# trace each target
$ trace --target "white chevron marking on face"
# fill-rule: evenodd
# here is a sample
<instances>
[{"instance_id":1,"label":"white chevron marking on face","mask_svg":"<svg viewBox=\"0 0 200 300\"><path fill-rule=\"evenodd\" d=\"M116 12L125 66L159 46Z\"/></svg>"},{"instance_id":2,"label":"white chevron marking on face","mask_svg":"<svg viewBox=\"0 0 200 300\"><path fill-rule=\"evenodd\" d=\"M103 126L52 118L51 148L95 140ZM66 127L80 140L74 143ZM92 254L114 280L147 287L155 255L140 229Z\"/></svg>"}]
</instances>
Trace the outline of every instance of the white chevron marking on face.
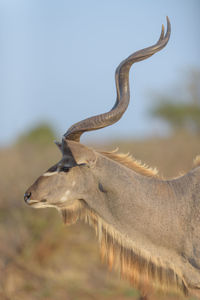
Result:
<instances>
[{"instance_id":1,"label":"white chevron marking on face","mask_svg":"<svg viewBox=\"0 0 200 300\"><path fill-rule=\"evenodd\" d=\"M56 172L47 172L42 175L45 177L52 176L58 174L58 171L54 171Z\"/></svg>"}]
</instances>

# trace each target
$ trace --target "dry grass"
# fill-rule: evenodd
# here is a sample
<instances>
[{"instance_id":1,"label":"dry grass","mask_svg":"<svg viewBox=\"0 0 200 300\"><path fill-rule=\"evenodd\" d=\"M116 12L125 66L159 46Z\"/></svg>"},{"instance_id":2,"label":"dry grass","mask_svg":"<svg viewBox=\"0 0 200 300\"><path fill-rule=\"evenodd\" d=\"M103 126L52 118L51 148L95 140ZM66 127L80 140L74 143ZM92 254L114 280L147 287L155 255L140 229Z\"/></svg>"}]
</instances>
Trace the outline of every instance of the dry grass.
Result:
<instances>
[{"instance_id":1,"label":"dry grass","mask_svg":"<svg viewBox=\"0 0 200 300\"><path fill-rule=\"evenodd\" d=\"M88 226L81 224L70 226L64 226L57 212L51 209L41 210L35 210L26 206L23 201L24 192L37 176L60 158L59 152L55 146L44 148L24 144L7 149L0 149L0 162L1 166L0 181L0 299L4 300L73 300L78 299L87 300L91 299L100 300L125 300L138 298L138 292L131 288L127 282L119 279L118 273L110 272L100 263L98 245L94 233ZM193 158L200 153L200 139L185 135L179 135L169 139L158 140L117 142L103 148L110 150L120 145L120 152L130 152L136 159L144 161L148 165L160 168L160 173L166 177L175 176L190 169L192 165ZM156 300L181 299L174 295L156 295L151 298Z\"/></svg>"}]
</instances>

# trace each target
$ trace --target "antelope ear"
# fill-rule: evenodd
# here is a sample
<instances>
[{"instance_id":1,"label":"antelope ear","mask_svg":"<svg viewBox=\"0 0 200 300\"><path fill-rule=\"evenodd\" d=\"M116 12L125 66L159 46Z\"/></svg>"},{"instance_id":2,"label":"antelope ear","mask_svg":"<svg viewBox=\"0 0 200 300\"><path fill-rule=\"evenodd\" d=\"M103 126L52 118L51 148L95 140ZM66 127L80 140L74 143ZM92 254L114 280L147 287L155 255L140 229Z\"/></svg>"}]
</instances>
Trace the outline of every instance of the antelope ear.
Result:
<instances>
[{"instance_id":1,"label":"antelope ear","mask_svg":"<svg viewBox=\"0 0 200 300\"><path fill-rule=\"evenodd\" d=\"M66 166L71 167L77 166L77 163L70 148L68 144L68 142L64 137L62 140L61 150L63 155L63 161L64 161Z\"/></svg>"},{"instance_id":2,"label":"antelope ear","mask_svg":"<svg viewBox=\"0 0 200 300\"><path fill-rule=\"evenodd\" d=\"M97 156L94 150L81 144L78 142L67 140L67 144L74 158L78 165L85 164L92 166L92 165L96 164L97 158Z\"/></svg>"},{"instance_id":3,"label":"antelope ear","mask_svg":"<svg viewBox=\"0 0 200 300\"><path fill-rule=\"evenodd\" d=\"M54 142L61 152L62 152L62 143L58 142L59 141L54 141Z\"/></svg>"}]
</instances>

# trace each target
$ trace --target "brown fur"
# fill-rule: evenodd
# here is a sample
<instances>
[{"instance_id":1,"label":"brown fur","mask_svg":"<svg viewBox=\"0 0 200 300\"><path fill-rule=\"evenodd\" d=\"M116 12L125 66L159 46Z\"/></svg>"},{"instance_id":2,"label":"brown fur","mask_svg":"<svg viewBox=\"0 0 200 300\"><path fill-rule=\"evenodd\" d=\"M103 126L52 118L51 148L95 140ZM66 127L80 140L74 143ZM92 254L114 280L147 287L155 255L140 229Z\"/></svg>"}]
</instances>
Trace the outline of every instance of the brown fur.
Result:
<instances>
[{"instance_id":1,"label":"brown fur","mask_svg":"<svg viewBox=\"0 0 200 300\"><path fill-rule=\"evenodd\" d=\"M117 154L114 152L102 152L100 153L111 159L135 171L136 172L145 176L156 177L158 177L158 170L155 168L151 168L140 162L142 161L138 161L134 159L131 155L127 154Z\"/></svg>"},{"instance_id":2,"label":"brown fur","mask_svg":"<svg viewBox=\"0 0 200 300\"><path fill-rule=\"evenodd\" d=\"M168 263L161 261L155 257L150 257L145 251L137 249L133 242L116 230L110 225L103 220L92 210L88 206L84 201L77 200L74 205L69 208L61 210L64 223L68 225L74 223L79 219L83 220L95 229L100 244L101 258L107 262L109 269L112 269L114 265L119 267L121 276L127 279L135 286L141 289L145 286L150 285L151 281L156 288L173 289L181 292L186 295L188 292L187 286L181 273Z\"/></svg>"}]
</instances>

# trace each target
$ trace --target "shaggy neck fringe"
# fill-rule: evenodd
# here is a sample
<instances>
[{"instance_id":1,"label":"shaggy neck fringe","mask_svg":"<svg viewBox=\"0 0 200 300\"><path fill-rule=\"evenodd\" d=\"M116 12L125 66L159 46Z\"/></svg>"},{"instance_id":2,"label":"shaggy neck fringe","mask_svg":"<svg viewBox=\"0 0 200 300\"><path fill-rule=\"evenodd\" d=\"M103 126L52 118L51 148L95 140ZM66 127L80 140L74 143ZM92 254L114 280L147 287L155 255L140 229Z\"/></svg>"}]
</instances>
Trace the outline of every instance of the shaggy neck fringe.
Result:
<instances>
[{"instance_id":1,"label":"shaggy neck fringe","mask_svg":"<svg viewBox=\"0 0 200 300\"><path fill-rule=\"evenodd\" d=\"M141 249L137 249L132 241L113 228L112 226L107 223L92 210L88 206L84 201L77 200L74 205L71 206L66 209L62 209L61 212L64 223L70 225L76 223L79 219L84 221L94 228L99 240L101 257L108 265L110 271L114 266L120 269L120 273L122 278L128 279L133 286L137 287L141 290L152 285L156 288L160 288L166 290L174 290L182 293L187 296L188 292L187 286L181 273L167 263L161 261L159 258L151 257Z\"/></svg>"}]
</instances>

